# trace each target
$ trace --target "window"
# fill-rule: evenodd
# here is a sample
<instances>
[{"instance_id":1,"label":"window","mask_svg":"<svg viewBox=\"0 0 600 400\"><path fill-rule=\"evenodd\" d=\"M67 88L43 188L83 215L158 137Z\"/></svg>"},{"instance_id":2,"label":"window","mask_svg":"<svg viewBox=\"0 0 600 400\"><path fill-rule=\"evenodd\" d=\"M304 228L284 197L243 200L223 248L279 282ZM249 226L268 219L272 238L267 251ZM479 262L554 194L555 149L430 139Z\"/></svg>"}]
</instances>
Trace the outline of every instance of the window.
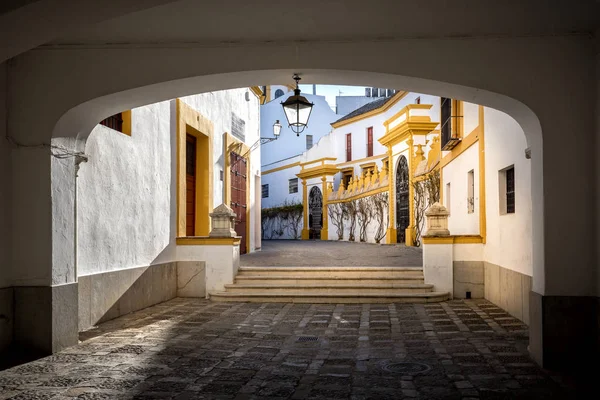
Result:
<instances>
[{"instance_id":1,"label":"window","mask_svg":"<svg viewBox=\"0 0 600 400\"><path fill-rule=\"evenodd\" d=\"M352 144L351 133L347 133L349 134L346 134L346 161L351 161L352 159Z\"/></svg>"},{"instance_id":2,"label":"window","mask_svg":"<svg viewBox=\"0 0 600 400\"><path fill-rule=\"evenodd\" d=\"M515 213L515 183L514 166L511 166L499 171L499 191L500 199L499 198L500 211L499 209L501 215Z\"/></svg>"},{"instance_id":3,"label":"window","mask_svg":"<svg viewBox=\"0 0 600 400\"><path fill-rule=\"evenodd\" d=\"M441 144L442 148L446 147L446 146L450 140L451 136L451 130L452 126L451 119L451 99L442 97L441 100L441 140L442 138Z\"/></svg>"},{"instance_id":4,"label":"window","mask_svg":"<svg viewBox=\"0 0 600 400\"><path fill-rule=\"evenodd\" d=\"M367 127L367 157L369 157L373 156L373 127L369 127L368 129Z\"/></svg>"},{"instance_id":5,"label":"window","mask_svg":"<svg viewBox=\"0 0 600 400\"><path fill-rule=\"evenodd\" d=\"M343 184L345 189L348 189L348 186L353 176L353 169L346 171L343 172L342 179Z\"/></svg>"},{"instance_id":6,"label":"window","mask_svg":"<svg viewBox=\"0 0 600 400\"><path fill-rule=\"evenodd\" d=\"M261 186L262 194L262 198L268 198L269 196L269 184L264 184L262 185Z\"/></svg>"},{"instance_id":7,"label":"window","mask_svg":"<svg viewBox=\"0 0 600 400\"><path fill-rule=\"evenodd\" d=\"M447 212L451 212L451 185L452 184L448 183L446 185L446 191L445 195L446 201L446 209L449 211Z\"/></svg>"},{"instance_id":8,"label":"window","mask_svg":"<svg viewBox=\"0 0 600 400\"><path fill-rule=\"evenodd\" d=\"M474 170L472 170L468 172L468 173L467 191L468 189L467 198L468 213L474 213L475 206L474 191Z\"/></svg>"},{"instance_id":9,"label":"window","mask_svg":"<svg viewBox=\"0 0 600 400\"><path fill-rule=\"evenodd\" d=\"M289 192L290 194L294 193L298 193L298 178L292 178L294 179L289 179ZM267 190L268 192L268 189ZM268 195L267 196L268 198Z\"/></svg>"},{"instance_id":10,"label":"window","mask_svg":"<svg viewBox=\"0 0 600 400\"><path fill-rule=\"evenodd\" d=\"M99 122L99 124L103 125L109 128L120 132L130 136L131 134L131 111L129 110L111 116Z\"/></svg>"},{"instance_id":11,"label":"window","mask_svg":"<svg viewBox=\"0 0 600 400\"><path fill-rule=\"evenodd\" d=\"M274 97L275 99L280 97L284 95L284 94L283 90L279 89L278 88L275 92L275 97Z\"/></svg>"},{"instance_id":12,"label":"window","mask_svg":"<svg viewBox=\"0 0 600 400\"><path fill-rule=\"evenodd\" d=\"M514 170L514 166L506 170L506 213L515 213L515 189Z\"/></svg>"},{"instance_id":13,"label":"window","mask_svg":"<svg viewBox=\"0 0 600 400\"><path fill-rule=\"evenodd\" d=\"M306 150L308 150L313 147L313 135L306 135Z\"/></svg>"}]
</instances>

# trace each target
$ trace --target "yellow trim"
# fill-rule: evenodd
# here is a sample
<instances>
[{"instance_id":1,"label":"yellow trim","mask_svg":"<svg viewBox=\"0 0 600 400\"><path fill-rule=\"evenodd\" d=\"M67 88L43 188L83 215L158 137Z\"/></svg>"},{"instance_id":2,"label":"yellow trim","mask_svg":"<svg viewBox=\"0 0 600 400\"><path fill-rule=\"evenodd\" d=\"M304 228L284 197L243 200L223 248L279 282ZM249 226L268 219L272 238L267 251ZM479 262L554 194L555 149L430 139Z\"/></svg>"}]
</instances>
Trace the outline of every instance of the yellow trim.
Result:
<instances>
[{"instance_id":1,"label":"yellow trim","mask_svg":"<svg viewBox=\"0 0 600 400\"><path fill-rule=\"evenodd\" d=\"M399 91L394 95L390 101L378 108L370 111L366 113L353 117L349 119L331 124L332 127L337 128L371 117L382 113L387 111L394 105L409 93L405 91Z\"/></svg>"},{"instance_id":2,"label":"yellow trim","mask_svg":"<svg viewBox=\"0 0 600 400\"><path fill-rule=\"evenodd\" d=\"M327 180L326 176L321 178L322 182L322 190L323 198L322 213L323 225L321 231L320 240L328 240L328 201L329 193L327 189Z\"/></svg>"},{"instance_id":3,"label":"yellow trim","mask_svg":"<svg viewBox=\"0 0 600 400\"><path fill-rule=\"evenodd\" d=\"M315 164L320 162L322 166L323 165L324 165L326 161L335 161L338 159L335 157L325 157L317 159L311 161L300 163L299 164L303 169L307 165Z\"/></svg>"},{"instance_id":4,"label":"yellow trim","mask_svg":"<svg viewBox=\"0 0 600 400\"><path fill-rule=\"evenodd\" d=\"M291 168L298 166L300 166L300 162L296 162L294 163L293 163L278 167L262 172L262 176L267 175L271 173L277 172L283 170Z\"/></svg>"},{"instance_id":5,"label":"yellow trim","mask_svg":"<svg viewBox=\"0 0 600 400\"><path fill-rule=\"evenodd\" d=\"M337 167L340 168L348 166L356 165L361 162L365 162L381 160L382 161L386 159L387 159L387 154L378 154L380 155L376 155L369 157L363 158L349 161L336 164Z\"/></svg>"},{"instance_id":6,"label":"yellow trim","mask_svg":"<svg viewBox=\"0 0 600 400\"><path fill-rule=\"evenodd\" d=\"M250 254L250 219L251 215L250 198L250 184L251 186L250 171L251 153L249 147L244 143L229 133L225 132L223 135L223 144L224 148L223 152L224 156L224 178L223 180L225 205L231 206L231 186L229 181L231 172L230 159L230 152L234 152L240 156L246 154L246 225L246 252Z\"/></svg>"},{"instance_id":7,"label":"yellow trim","mask_svg":"<svg viewBox=\"0 0 600 400\"><path fill-rule=\"evenodd\" d=\"M388 151L387 150L388 157L388 169L387 173L388 179L388 208L389 210L388 215L388 219L389 225L386 234L386 242L389 244L397 243L397 233L395 223L395 202L394 183L395 171L392 170L393 166L393 162L392 145L387 145Z\"/></svg>"},{"instance_id":8,"label":"yellow trim","mask_svg":"<svg viewBox=\"0 0 600 400\"><path fill-rule=\"evenodd\" d=\"M482 243L486 243L487 228L486 215L486 205L485 162L485 150L484 107L480 105L478 112L480 132L479 147L479 207L480 229L480 234L482 238Z\"/></svg>"},{"instance_id":9,"label":"yellow trim","mask_svg":"<svg viewBox=\"0 0 600 400\"><path fill-rule=\"evenodd\" d=\"M303 191L303 228L301 236L302 241L303 240L308 240L310 236L309 230L308 227L308 199L307 184L306 179L302 179Z\"/></svg>"},{"instance_id":10,"label":"yellow trim","mask_svg":"<svg viewBox=\"0 0 600 400\"><path fill-rule=\"evenodd\" d=\"M441 167L445 167L447 165L477 142L478 142L482 133L482 129L481 125L473 130L465 139L460 141L450 152L450 153L444 156L441 161L440 164Z\"/></svg>"},{"instance_id":11,"label":"yellow trim","mask_svg":"<svg viewBox=\"0 0 600 400\"><path fill-rule=\"evenodd\" d=\"M406 113L408 118L409 114L410 115L409 111L412 109L423 109L428 110L430 109L434 106L430 104L408 104L395 114L391 117L384 121L383 125L387 128L389 124L397 119L401 116ZM413 116L409 118L418 118L418 116ZM421 117L428 118L430 117L424 116Z\"/></svg>"},{"instance_id":12,"label":"yellow trim","mask_svg":"<svg viewBox=\"0 0 600 400\"><path fill-rule=\"evenodd\" d=\"M197 157L196 168L196 176L199 180L196 185L196 211L195 232L196 236L208 236L210 229L210 219L209 214L213 209L213 155L212 147L213 123L179 99L176 100L177 165L177 237L186 237L186 178L185 174L186 134L196 136L196 153Z\"/></svg>"},{"instance_id":13,"label":"yellow trim","mask_svg":"<svg viewBox=\"0 0 600 400\"><path fill-rule=\"evenodd\" d=\"M340 172L345 173L352 172L352 174L355 168L353 166L349 166L349 167L342 168L341 167Z\"/></svg>"},{"instance_id":14,"label":"yellow trim","mask_svg":"<svg viewBox=\"0 0 600 400\"><path fill-rule=\"evenodd\" d=\"M296 176L302 179L306 179L325 176L330 175L334 175L338 173L339 169L335 165L327 164L328 165L323 165L311 168L301 170Z\"/></svg>"},{"instance_id":15,"label":"yellow trim","mask_svg":"<svg viewBox=\"0 0 600 400\"><path fill-rule=\"evenodd\" d=\"M251 86L250 89L252 92L252 93L256 95L259 100L259 104L265 104L266 100L266 96L260 88L261 87L255 86Z\"/></svg>"},{"instance_id":16,"label":"yellow trim","mask_svg":"<svg viewBox=\"0 0 600 400\"><path fill-rule=\"evenodd\" d=\"M362 169L375 167L376 163L374 162L366 162L368 163L364 163L359 165Z\"/></svg>"},{"instance_id":17,"label":"yellow trim","mask_svg":"<svg viewBox=\"0 0 600 400\"><path fill-rule=\"evenodd\" d=\"M366 192L365 192L355 196L347 197L343 199L337 200L331 200L327 202L328 204L343 203L353 200L355 200L366 197L374 195L380 193L388 191L388 187L382 187Z\"/></svg>"},{"instance_id":18,"label":"yellow trim","mask_svg":"<svg viewBox=\"0 0 600 400\"><path fill-rule=\"evenodd\" d=\"M125 135L131 136L132 132L132 111L128 110L121 113L122 121L122 133L127 134Z\"/></svg>"},{"instance_id":19,"label":"yellow trim","mask_svg":"<svg viewBox=\"0 0 600 400\"><path fill-rule=\"evenodd\" d=\"M241 237L221 238L223 237L176 237L176 245L240 245L241 241Z\"/></svg>"},{"instance_id":20,"label":"yellow trim","mask_svg":"<svg viewBox=\"0 0 600 400\"><path fill-rule=\"evenodd\" d=\"M414 143L412 133L410 137L407 141L408 148L409 152L408 162L409 176L409 225L406 230L405 239L405 245L410 246L414 246L415 232L415 218L414 211L415 207L414 202L414 188L413 181L415 164L414 159Z\"/></svg>"},{"instance_id":21,"label":"yellow trim","mask_svg":"<svg viewBox=\"0 0 600 400\"><path fill-rule=\"evenodd\" d=\"M448 236L430 236L432 237L425 236L422 238L423 244L478 244L485 243L483 238L479 235L452 235Z\"/></svg>"}]
</instances>

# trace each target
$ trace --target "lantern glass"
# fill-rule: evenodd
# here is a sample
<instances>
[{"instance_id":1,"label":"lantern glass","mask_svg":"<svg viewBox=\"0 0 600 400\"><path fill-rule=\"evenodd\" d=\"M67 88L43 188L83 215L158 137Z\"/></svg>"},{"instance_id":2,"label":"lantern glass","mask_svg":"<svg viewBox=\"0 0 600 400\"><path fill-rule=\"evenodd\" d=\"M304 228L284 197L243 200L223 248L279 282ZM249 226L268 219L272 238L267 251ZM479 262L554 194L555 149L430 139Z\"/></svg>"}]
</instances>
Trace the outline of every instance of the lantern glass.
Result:
<instances>
[{"instance_id":1,"label":"lantern glass","mask_svg":"<svg viewBox=\"0 0 600 400\"><path fill-rule=\"evenodd\" d=\"M278 137L280 134L282 127L282 126L279 121L280 120L276 120L276 121L273 126L273 133L275 137Z\"/></svg>"},{"instance_id":2,"label":"lantern glass","mask_svg":"<svg viewBox=\"0 0 600 400\"><path fill-rule=\"evenodd\" d=\"M290 97L283 103L282 103L288 124L294 132L299 133L303 131L307 124L314 104L309 102L305 97L299 95L300 90L296 89L295 95Z\"/></svg>"}]
</instances>

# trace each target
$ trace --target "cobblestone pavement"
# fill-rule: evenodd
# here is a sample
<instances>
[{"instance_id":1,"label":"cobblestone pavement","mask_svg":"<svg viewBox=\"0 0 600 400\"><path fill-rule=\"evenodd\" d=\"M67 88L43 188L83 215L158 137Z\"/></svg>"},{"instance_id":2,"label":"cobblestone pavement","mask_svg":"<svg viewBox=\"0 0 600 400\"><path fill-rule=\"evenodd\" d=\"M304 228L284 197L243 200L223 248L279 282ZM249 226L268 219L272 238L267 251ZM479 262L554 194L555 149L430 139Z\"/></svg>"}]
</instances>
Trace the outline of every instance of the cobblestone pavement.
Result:
<instances>
[{"instance_id":1,"label":"cobblestone pavement","mask_svg":"<svg viewBox=\"0 0 600 400\"><path fill-rule=\"evenodd\" d=\"M0 399L278 399L511 399L574 398L573 388L559 377L550 375L536 366L527 355L526 327L493 304L483 300L456 301L424 305L394 304L338 305L227 303L215 303L204 300L179 298L105 323L81 335L81 344L52 356L0 372Z\"/></svg>"},{"instance_id":2,"label":"cobblestone pavement","mask_svg":"<svg viewBox=\"0 0 600 400\"><path fill-rule=\"evenodd\" d=\"M414 247L407 247L403 245L381 245L366 243L309 240L311 241L289 240L263 240L261 251L243 255L241 259L241 265L246 266L422 266L422 249Z\"/></svg>"}]
</instances>

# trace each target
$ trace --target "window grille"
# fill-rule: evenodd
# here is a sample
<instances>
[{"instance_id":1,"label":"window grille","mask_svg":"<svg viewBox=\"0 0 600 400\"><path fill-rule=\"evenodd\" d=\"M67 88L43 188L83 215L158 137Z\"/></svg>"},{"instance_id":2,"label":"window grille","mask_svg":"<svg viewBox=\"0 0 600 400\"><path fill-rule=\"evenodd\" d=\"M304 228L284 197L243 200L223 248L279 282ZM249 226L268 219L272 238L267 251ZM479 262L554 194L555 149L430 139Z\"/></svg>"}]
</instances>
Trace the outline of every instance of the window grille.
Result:
<instances>
[{"instance_id":1,"label":"window grille","mask_svg":"<svg viewBox=\"0 0 600 400\"><path fill-rule=\"evenodd\" d=\"M506 213L515 213L515 184L514 171L514 167L510 167L512 168L507 169L505 173L506 173Z\"/></svg>"},{"instance_id":2,"label":"window grille","mask_svg":"<svg viewBox=\"0 0 600 400\"><path fill-rule=\"evenodd\" d=\"M313 147L313 135L306 135L306 150L308 150Z\"/></svg>"},{"instance_id":3,"label":"window grille","mask_svg":"<svg viewBox=\"0 0 600 400\"><path fill-rule=\"evenodd\" d=\"M298 178L292 178L294 179L289 179L289 194L298 193Z\"/></svg>"},{"instance_id":4,"label":"window grille","mask_svg":"<svg viewBox=\"0 0 600 400\"><path fill-rule=\"evenodd\" d=\"M262 185L261 186L262 194L262 198L268 198L269 196L269 184L264 184Z\"/></svg>"},{"instance_id":5,"label":"window grille","mask_svg":"<svg viewBox=\"0 0 600 400\"><path fill-rule=\"evenodd\" d=\"M118 114L113 115L101 121L100 120L100 124L120 132L123 132L123 118L122 113L118 113Z\"/></svg>"}]
</instances>

